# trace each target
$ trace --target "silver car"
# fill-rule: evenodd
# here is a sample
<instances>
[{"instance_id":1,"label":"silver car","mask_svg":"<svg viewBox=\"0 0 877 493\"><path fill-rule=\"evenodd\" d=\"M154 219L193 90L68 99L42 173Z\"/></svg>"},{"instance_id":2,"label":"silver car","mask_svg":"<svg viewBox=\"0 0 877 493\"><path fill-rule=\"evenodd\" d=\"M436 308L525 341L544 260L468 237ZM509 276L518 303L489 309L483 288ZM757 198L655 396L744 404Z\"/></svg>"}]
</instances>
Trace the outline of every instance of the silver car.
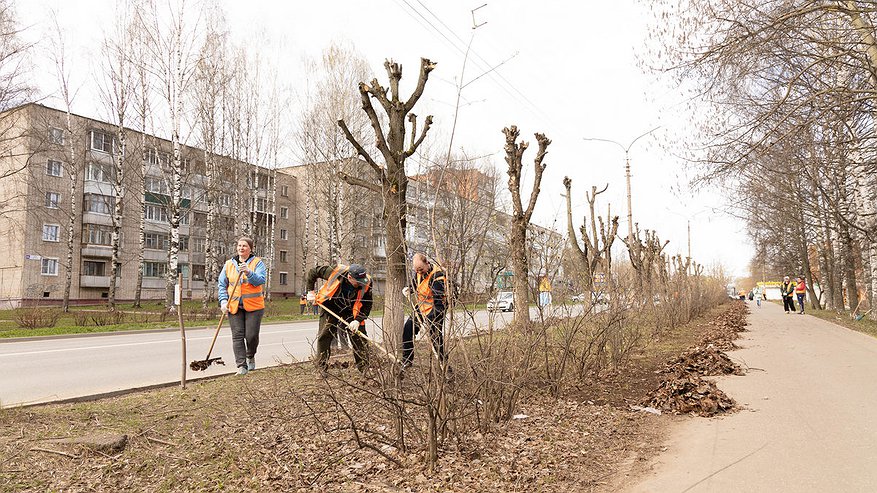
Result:
<instances>
[{"instance_id":1,"label":"silver car","mask_svg":"<svg viewBox=\"0 0 877 493\"><path fill-rule=\"evenodd\" d=\"M497 296L487 302L487 311L514 311L514 296L513 292L507 291L503 291L496 294Z\"/></svg>"}]
</instances>

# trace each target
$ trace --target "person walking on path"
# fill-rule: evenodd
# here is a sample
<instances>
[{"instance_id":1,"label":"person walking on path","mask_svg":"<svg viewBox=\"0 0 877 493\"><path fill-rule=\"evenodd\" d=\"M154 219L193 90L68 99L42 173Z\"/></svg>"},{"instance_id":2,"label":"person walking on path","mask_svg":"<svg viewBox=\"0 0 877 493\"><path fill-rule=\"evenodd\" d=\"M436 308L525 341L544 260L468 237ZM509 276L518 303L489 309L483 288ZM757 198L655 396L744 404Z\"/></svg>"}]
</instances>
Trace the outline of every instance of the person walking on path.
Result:
<instances>
[{"instance_id":1,"label":"person walking on path","mask_svg":"<svg viewBox=\"0 0 877 493\"><path fill-rule=\"evenodd\" d=\"M785 276L782 283L781 288L784 310L786 314L793 313L796 311L794 299L795 283L791 281L789 276Z\"/></svg>"},{"instance_id":2,"label":"person walking on path","mask_svg":"<svg viewBox=\"0 0 877 493\"><path fill-rule=\"evenodd\" d=\"M373 304L372 281L363 266L358 264L345 265L339 264L335 266L318 266L310 270L306 278L306 287L309 292L313 292L317 279L327 280L314 296L315 304L324 306L319 321L319 329L316 343L317 365L324 376L328 369L328 362L331 352L331 344L339 329L366 334L366 330L362 324L369 315ZM368 350L367 343L363 338L352 336L351 341L353 346L355 365L360 372L364 372L368 364ZM337 315L347 323L347 327L333 315L329 311Z\"/></svg>"},{"instance_id":3,"label":"person walking on path","mask_svg":"<svg viewBox=\"0 0 877 493\"><path fill-rule=\"evenodd\" d=\"M795 288L795 294L797 298L800 308L799 314L804 314L805 309L804 307L805 299L807 288L805 278L802 276L797 278L797 284Z\"/></svg>"},{"instance_id":4,"label":"person walking on path","mask_svg":"<svg viewBox=\"0 0 877 493\"><path fill-rule=\"evenodd\" d=\"M756 286L752 291L751 293L755 300L758 308L761 308L762 295L761 294L761 288L760 286Z\"/></svg>"},{"instance_id":5,"label":"person walking on path","mask_svg":"<svg viewBox=\"0 0 877 493\"><path fill-rule=\"evenodd\" d=\"M402 335L402 370L410 367L413 361L414 353L414 337L425 326L436 354L441 364L445 366L447 359L444 346L443 327L446 311L446 292L445 273L436 265L430 264L423 253L415 253L413 259L414 277L411 281L414 290L408 286L404 287L402 291L403 297L410 300L412 295L416 298L412 301L415 310L405 323Z\"/></svg>"},{"instance_id":6,"label":"person walking on path","mask_svg":"<svg viewBox=\"0 0 877 493\"><path fill-rule=\"evenodd\" d=\"M264 312L264 295L262 287L267 277L267 269L261 258L255 256L252 252L253 239L241 236L236 245L237 255L226 261L218 279L218 297L222 311L227 314L232 334L232 342L236 365L238 369L237 375L244 375L256 368L255 356L259 342L260 325Z\"/></svg>"}]
</instances>

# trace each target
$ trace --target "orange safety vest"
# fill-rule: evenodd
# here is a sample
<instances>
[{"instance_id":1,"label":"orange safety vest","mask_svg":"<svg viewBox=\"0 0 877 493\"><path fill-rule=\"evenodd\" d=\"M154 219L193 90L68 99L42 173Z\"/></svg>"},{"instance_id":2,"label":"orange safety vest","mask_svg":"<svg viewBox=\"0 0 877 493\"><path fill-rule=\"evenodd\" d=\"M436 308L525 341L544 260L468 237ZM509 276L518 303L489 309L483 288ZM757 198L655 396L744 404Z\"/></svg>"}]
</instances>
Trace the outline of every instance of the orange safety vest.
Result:
<instances>
[{"instance_id":1,"label":"orange safety vest","mask_svg":"<svg viewBox=\"0 0 877 493\"><path fill-rule=\"evenodd\" d=\"M432 281L445 280L445 275L437 266L433 266L432 271L424 278L421 274L417 274L417 302L419 309L423 315L427 315L434 309L434 294L431 288Z\"/></svg>"},{"instance_id":2,"label":"orange safety vest","mask_svg":"<svg viewBox=\"0 0 877 493\"><path fill-rule=\"evenodd\" d=\"M243 308L247 311L256 311L265 307L262 286L254 286L246 282L246 278L243 279L237 289L234 288L240 274L237 269L237 264L232 258L226 262L226 273L229 283L229 294L228 307L229 313L236 314L240 300L243 300ZM254 271L256 266L262 259L254 256L247 264L249 270Z\"/></svg>"},{"instance_id":3,"label":"orange safety vest","mask_svg":"<svg viewBox=\"0 0 877 493\"><path fill-rule=\"evenodd\" d=\"M348 266L343 264L338 264L329 277L327 281L316 294L315 304L319 305L323 305L325 301L331 299L340 288L342 277L348 273ZM357 318L362 307L362 299L364 295L371 287L371 277L367 275L368 279L364 287L357 290L357 295L353 307L353 317Z\"/></svg>"},{"instance_id":4,"label":"orange safety vest","mask_svg":"<svg viewBox=\"0 0 877 493\"><path fill-rule=\"evenodd\" d=\"M305 298L300 298L300 305L306 305L307 303L307 299Z\"/></svg>"},{"instance_id":5,"label":"orange safety vest","mask_svg":"<svg viewBox=\"0 0 877 493\"><path fill-rule=\"evenodd\" d=\"M798 294L802 294L806 293L806 283L807 282L803 281L799 283L798 283L795 289L795 293Z\"/></svg>"}]
</instances>

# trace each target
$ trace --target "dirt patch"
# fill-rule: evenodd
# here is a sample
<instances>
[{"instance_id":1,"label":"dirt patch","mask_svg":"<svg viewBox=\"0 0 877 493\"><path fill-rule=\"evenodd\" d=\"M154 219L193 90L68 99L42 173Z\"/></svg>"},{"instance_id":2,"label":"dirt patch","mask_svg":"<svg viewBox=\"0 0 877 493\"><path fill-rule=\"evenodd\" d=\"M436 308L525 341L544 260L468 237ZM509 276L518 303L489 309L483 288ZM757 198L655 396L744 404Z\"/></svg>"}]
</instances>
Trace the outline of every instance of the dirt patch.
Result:
<instances>
[{"instance_id":1,"label":"dirt patch","mask_svg":"<svg viewBox=\"0 0 877 493\"><path fill-rule=\"evenodd\" d=\"M484 432L445 440L435 472L426 472L423 449L399 450L390 438L395 423L385 404L371 397L376 388L352 383L364 380L348 361L333 359L329 378L323 381L311 364L264 369L240 377L218 378L192 384L186 389L166 388L93 402L0 410L0 491L348 491L367 492L420 491L615 491L619 471L635 471L658 452L667 418L628 410L630 404L640 402L647 391L655 388L662 362L698 341L711 326L702 321L663 334L627 364L582 383L581 388L557 400L537 393L522 401L511 420L499 423ZM92 450L84 447L63 455L52 451L63 440L97 433L129 436L122 451ZM698 385L683 392L711 395ZM710 320L729 308L726 304L707 315ZM409 429L412 442L426 430ZM717 409L724 402L716 398Z\"/></svg>"}]
</instances>

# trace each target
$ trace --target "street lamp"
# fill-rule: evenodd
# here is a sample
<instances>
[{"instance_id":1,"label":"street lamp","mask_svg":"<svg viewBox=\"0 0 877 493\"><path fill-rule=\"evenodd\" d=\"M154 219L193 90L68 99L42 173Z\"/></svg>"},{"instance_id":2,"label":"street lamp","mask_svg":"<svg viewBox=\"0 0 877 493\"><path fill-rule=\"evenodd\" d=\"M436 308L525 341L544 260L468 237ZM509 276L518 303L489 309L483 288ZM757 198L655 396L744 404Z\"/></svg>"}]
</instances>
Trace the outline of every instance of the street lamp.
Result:
<instances>
[{"instance_id":1,"label":"street lamp","mask_svg":"<svg viewBox=\"0 0 877 493\"><path fill-rule=\"evenodd\" d=\"M638 136L631 141L629 145L625 146L618 142L613 140L600 138L582 138L586 141L596 141L612 143L620 147L625 152L625 171L627 194L628 224L629 233L628 236L628 242L630 242L633 237L632 205L631 192L631 177L629 159L629 150L638 140L646 136L659 129L660 125Z\"/></svg>"},{"instance_id":2,"label":"street lamp","mask_svg":"<svg viewBox=\"0 0 877 493\"><path fill-rule=\"evenodd\" d=\"M693 214L686 214L674 211L667 206L666 211L678 216L686 218L687 222L687 240L688 242L687 247L688 249L687 258L690 259L692 258L691 251L691 220L697 216L705 212L710 212L710 210L704 209L697 212Z\"/></svg>"}]
</instances>

